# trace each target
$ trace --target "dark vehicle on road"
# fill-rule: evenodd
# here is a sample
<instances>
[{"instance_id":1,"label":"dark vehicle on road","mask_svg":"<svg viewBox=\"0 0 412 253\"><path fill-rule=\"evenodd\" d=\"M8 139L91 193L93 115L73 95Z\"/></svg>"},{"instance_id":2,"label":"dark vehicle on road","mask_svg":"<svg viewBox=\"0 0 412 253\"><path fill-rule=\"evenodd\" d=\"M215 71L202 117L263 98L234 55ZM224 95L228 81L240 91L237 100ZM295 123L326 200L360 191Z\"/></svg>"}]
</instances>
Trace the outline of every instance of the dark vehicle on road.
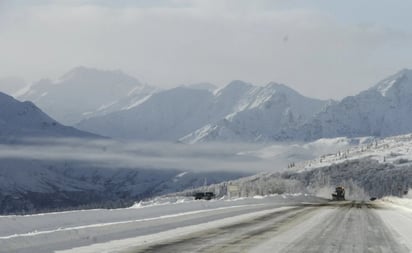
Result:
<instances>
[{"instance_id":1,"label":"dark vehicle on road","mask_svg":"<svg viewBox=\"0 0 412 253\"><path fill-rule=\"evenodd\" d=\"M196 200L204 199L206 200L210 200L214 198L215 198L215 194L212 192L198 192L194 194L195 201Z\"/></svg>"},{"instance_id":2,"label":"dark vehicle on road","mask_svg":"<svg viewBox=\"0 0 412 253\"><path fill-rule=\"evenodd\" d=\"M332 194L332 200L340 201L345 200L345 191L344 187L340 186L336 187L334 194L333 192Z\"/></svg>"}]
</instances>

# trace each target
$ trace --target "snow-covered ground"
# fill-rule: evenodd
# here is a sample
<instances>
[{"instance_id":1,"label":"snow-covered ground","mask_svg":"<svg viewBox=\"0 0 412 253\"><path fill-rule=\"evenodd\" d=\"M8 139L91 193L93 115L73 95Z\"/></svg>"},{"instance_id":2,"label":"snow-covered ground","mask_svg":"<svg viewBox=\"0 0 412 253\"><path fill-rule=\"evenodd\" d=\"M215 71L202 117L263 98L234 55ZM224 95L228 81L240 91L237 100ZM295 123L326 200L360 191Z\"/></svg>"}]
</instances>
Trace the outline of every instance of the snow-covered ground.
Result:
<instances>
[{"instance_id":1,"label":"snow-covered ground","mask_svg":"<svg viewBox=\"0 0 412 253\"><path fill-rule=\"evenodd\" d=\"M402 198L390 197L386 197L377 202L384 207L378 213L379 215L386 225L388 227L397 235L397 239L403 244L409 248L412 253L412 195L410 194Z\"/></svg>"},{"instance_id":2,"label":"snow-covered ground","mask_svg":"<svg viewBox=\"0 0 412 253\"><path fill-rule=\"evenodd\" d=\"M256 196L251 198L219 199L208 201L195 201L190 198L166 198L156 201L140 203L126 209L77 211L21 216L0 216L0 252L58 252L62 253L121 252L249 252L255 253L266 252L302 252L306 250L313 252L364 252L368 249L372 252L412 252L411 236L412 220L412 199L387 198L373 202L333 202L302 194L288 195Z\"/></svg>"},{"instance_id":3,"label":"snow-covered ground","mask_svg":"<svg viewBox=\"0 0 412 253\"><path fill-rule=\"evenodd\" d=\"M339 138L321 139L312 142L302 143L287 143L281 142L265 146L264 148L240 152L237 154L247 156L254 156L261 159L271 161L275 165L279 166L282 165L286 167L283 168L277 167L277 170L286 169L287 164L297 164L297 168L305 167L306 168L309 163L316 163L321 156L329 156L334 155L339 152L348 150L362 143L369 138L355 138L337 137Z\"/></svg>"},{"instance_id":4,"label":"snow-covered ground","mask_svg":"<svg viewBox=\"0 0 412 253\"><path fill-rule=\"evenodd\" d=\"M208 201L195 201L191 198L170 199L149 203L139 203L130 208L122 209L104 210L100 209L20 216L0 216L0 252L53 252L57 250L64 250L75 248L72 252L79 252L77 247L104 243L109 246L112 241L140 237L156 239L165 239L166 235L171 236L181 235L216 226L231 224L243 219L259 216L273 209L283 210L298 203L307 202L317 203L325 201L318 198L297 194L299 195L287 195L259 196L252 198L224 199ZM88 249L84 252L101 252L98 245ZM141 243L145 241L138 238L134 240ZM119 243L123 248L131 245ZM213 221L213 225L202 226ZM175 234L177 228L180 232ZM109 247L107 252L112 252Z\"/></svg>"},{"instance_id":5,"label":"snow-covered ground","mask_svg":"<svg viewBox=\"0 0 412 253\"><path fill-rule=\"evenodd\" d=\"M307 154L311 151L311 155L319 155L314 159L310 159L303 161L296 162L293 167L288 169L295 171L305 171L340 163L347 161L365 158L369 158L377 161L380 163L388 163L401 166L410 165L412 161L412 134L402 135L384 138L367 137L357 138L348 138L344 137L328 139L320 139L316 141L301 145L295 145L297 150L307 150ZM282 149L278 146L271 146L252 153L258 156L269 158L278 155L277 150L284 152L288 149ZM302 151L300 152L295 152L295 154L306 154ZM288 153L293 154L289 149Z\"/></svg>"}]
</instances>

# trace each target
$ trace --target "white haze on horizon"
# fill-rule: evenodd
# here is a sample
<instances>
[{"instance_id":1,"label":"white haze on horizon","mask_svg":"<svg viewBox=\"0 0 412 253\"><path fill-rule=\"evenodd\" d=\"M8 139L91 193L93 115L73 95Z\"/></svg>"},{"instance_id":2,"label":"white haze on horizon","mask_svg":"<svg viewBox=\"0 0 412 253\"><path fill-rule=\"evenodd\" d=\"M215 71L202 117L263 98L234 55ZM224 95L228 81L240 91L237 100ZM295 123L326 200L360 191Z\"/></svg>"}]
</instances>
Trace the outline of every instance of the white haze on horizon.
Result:
<instances>
[{"instance_id":1,"label":"white haze on horizon","mask_svg":"<svg viewBox=\"0 0 412 253\"><path fill-rule=\"evenodd\" d=\"M57 78L74 67L81 65L101 69L120 69L136 77L144 83L168 89L180 84L207 82L222 86L237 78L260 86L272 81L285 84L310 97L328 99L353 95L403 68L412 68L411 55L412 29L405 22L409 17L408 7L412 7L407 1L346 1L342 3L316 0L310 3L300 1L260 0L254 1L234 0L170 0L110 1L44 0L36 1L2 0L0 6L0 77L17 76L25 79L29 83L44 78Z\"/></svg>"}]
</instances>

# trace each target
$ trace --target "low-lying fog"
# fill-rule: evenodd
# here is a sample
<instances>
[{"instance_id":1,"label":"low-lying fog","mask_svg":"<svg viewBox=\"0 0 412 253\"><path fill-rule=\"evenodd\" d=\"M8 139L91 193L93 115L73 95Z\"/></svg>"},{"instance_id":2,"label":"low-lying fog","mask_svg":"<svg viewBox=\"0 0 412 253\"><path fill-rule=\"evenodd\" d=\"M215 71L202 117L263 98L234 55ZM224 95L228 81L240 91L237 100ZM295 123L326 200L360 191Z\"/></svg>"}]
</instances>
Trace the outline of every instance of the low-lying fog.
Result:
<instances>
[{"instance_id":1,"label":"low-lying fog","mask_svg":"<svg viewBox=\"0 0 412 253\"><path fill-rule=\"evenodd\" d=\"M136 142L124 142L109 140L88 141L77 139L34 139L26 140L24 144L0 145L0 159L8 158L21 159L77 161L89 163L103 167L110 167L168 169L174 169L194 171L219 171L226 170L244 172L280 171L287 168L287 164L316 158L325 153L333 153L348 148L352 141L345 138L337 138L335 139L325 139L310 143L249 144L243 143L224 144L220 143L185 144L181 143L152 142L148 143Z\"/></svg>"}]
</instances>

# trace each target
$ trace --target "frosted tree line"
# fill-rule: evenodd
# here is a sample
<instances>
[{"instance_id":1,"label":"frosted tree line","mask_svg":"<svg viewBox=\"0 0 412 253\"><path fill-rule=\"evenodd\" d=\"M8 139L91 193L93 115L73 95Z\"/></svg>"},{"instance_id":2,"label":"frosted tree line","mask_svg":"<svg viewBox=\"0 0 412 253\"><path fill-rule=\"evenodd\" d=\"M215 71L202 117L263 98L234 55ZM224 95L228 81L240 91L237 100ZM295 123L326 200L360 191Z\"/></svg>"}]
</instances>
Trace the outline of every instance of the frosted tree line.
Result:
<instances>
[{"instance_id":1,"label":"frosted tree line","mask_svg":"<svg viewBox=\"0 0 412 253\"><path fill-rule=\"evenodd\" d=\"M199 191L211 191L215 193L217 197L228 196L228 185L236 185L238 189L237 195L232 197L248 197L258 195L278 194L289 193L307 193L329 198L331 194L336 186L345 186L348 199L367 199L371 197L380 197L392 195L401 197L407 193L412 184L412 165L407 161L398 161L399 164L380 163L375 160L367 158L345 161L344 162L302 172L267 173L263 173L249 177L207 186L186 191L182 194L189 195Z\"/></svg>"}]
</instances>

